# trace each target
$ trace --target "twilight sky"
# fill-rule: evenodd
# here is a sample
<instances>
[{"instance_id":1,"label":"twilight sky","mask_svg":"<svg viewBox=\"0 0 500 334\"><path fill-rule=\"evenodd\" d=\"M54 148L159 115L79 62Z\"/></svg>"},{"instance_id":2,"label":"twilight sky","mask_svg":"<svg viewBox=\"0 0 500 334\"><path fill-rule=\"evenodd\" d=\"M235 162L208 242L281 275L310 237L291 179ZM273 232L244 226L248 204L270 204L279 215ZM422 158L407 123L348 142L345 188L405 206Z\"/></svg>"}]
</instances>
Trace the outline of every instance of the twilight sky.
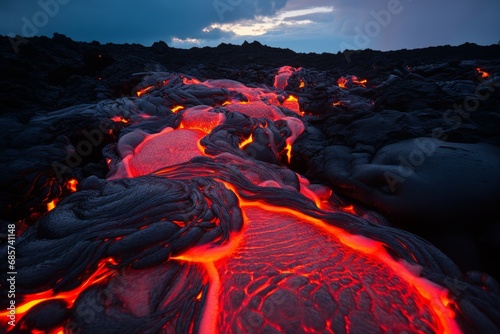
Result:
<instances>
[{"instance_id":1,"label":"twilight sky","mask_svg":"<svg viewBox=\"0 0 500 334\"><path fill-rule=\"evenodd\" d=\"M270 46L288 48L300 52L334 52L352 49L394 50L404 48L408 49L447 44L454 45L471 42L483 45L497 44L500 40L500 0L173 0L23 0L0 0L0 34L30 37L34 35L52 36L54 32L62 33L75 40L123 43L137 43L148 45L161 40L174 47L215 46L221 43L241 44L245 40L250 41L257 40Z\"/></svg>"}]
</instances>

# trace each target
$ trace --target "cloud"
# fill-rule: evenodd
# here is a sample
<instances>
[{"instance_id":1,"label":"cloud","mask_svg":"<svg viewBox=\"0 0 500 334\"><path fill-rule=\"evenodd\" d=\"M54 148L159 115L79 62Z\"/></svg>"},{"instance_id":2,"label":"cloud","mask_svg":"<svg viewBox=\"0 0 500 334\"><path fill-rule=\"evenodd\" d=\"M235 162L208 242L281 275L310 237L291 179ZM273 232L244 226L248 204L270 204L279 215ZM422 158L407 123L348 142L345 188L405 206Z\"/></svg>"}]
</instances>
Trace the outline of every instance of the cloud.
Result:
<instances>
[{"instance_id":1,"label":"cloud","mask_svg":"<svg viewBox=\"0 0 500 334\"><path fill-rule=\"evenodd\" d=\"M203 28L203 32L208 33L214 30L220 30L224 32L233 32L235 36L259 36L281 30L285 27L294 27L314 24L316 22L307 17L317 14L329 13L333 12L333 7L318 7L314 8L309 8L287 11L282 11L272 16L258 16L251 20L242 20L232 23L214 23L207 27Z\"/></svg>"},{"instance_id":2,"label":"cloud","mask_svg":"<svg viewBox=\"0 0 500 334\"><path fill-rule=\"evenodd\" d=\"M222 42L240 44L245 40L249 38L255 37L265 44L268 42L272 45L276 45L276 41L299 37L298 35L306 36L313 32L316 33L321 30L325 23L331 22L334 9L332 6L288 6L296 1L292 0L286 4L284 8L270 15L255 15L251 18L244 18L229 22L215 22L206 26L197 34L192 34L189 38L195 39L198 45L216 45ZM190 44L176 39L171 41L174 46L185 47ZM256 12L262 12L257 9ZM195 45L192 42L190 46Z\"/></svg>"},{"instance_id":3,"label":"cloud","mask_svg":"<svg viewBox=\"0 0 500 334\"><path fill-rule=\"evenodd\" d=\"M199 39L190 38L182 39L175 37L173 37L172 40L172 42L180 44L194 44L198 45L202 43L201 42Z\"/></svg>"}]
</instances>

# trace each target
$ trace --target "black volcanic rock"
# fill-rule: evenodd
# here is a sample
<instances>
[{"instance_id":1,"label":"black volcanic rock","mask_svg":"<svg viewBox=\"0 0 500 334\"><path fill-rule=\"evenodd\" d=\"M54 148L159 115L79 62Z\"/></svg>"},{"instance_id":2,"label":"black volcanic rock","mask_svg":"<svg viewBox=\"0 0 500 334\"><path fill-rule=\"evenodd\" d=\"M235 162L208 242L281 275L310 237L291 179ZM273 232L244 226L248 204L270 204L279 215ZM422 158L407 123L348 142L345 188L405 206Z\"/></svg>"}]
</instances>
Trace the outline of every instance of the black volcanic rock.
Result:
<instances>
[{"instance_id":1,"label":"black volcanic rock","mask_svg":"<svg viewBox=\"0 0 500 334\"><path fill-rule=\"evenodd\" d=\"M426 64L443 64L456 59L492 61L500 59L500 46L481 47L474 44L465 44L459 47L437 47L407 51L380 52L369 50L352 53L348 61L344 54L306 54L265 46L257 42L247 43L241 46L222 44L215 48L194 48L189 50L169 48L165 42L158 42L149 47L136 44L127 44L123 45L75 42L63 35L55 34L53 39L38 37L28 39L29 43L19 45L19 53L15 52L8 38L0 37L0 48L2 56L0 67L2 71L1 82L3 89L0 93L3 113L11 111L32 111L39 108L54 110L78 103L96 102L104 97L117 97L130 95L133 84L127 84L123 78L133 81L130 74L152 70L147 68L146 64L158 64L171 71L176 71L214 79L221 78L240 80L245 83L261 83L272 85L269 78L264 73L281 66L286 65L324 71L335 77L351 74L366 78L375 83L382 73L388 74L397 69L407 73L406 68ZM378 99L377 103L387 108L403 106L408 103L401 97L387 97L390 87ZM440 71L438 66L429 70L425 68L415 70L414 76L428 76ZM82 90L81 81L71 79L75 77L81 77L88 87ZM97 91L91 92L91 86L100 87ZM413 94L427 94L418 89ZM408 87L404 93L411 92L412 87ZM201 69L196 69L200 64L204 64ZM129 63L129 67L123 67L124 63ZM23 99L17 98L23 94Z\"/></svg>"}]
</instances>

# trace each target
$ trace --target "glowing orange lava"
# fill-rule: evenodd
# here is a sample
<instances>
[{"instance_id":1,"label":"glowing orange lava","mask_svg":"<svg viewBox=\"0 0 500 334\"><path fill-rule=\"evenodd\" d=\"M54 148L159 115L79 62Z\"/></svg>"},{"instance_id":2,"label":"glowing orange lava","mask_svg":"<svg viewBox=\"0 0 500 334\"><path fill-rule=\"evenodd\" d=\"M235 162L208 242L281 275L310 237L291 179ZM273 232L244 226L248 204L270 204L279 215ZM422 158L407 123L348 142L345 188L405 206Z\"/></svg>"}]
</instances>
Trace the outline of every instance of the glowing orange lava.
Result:
<instances>
[{"instance_id":1,"label":"glowing orange lava","mask_svg":"<svg viewBox=\"0 0 500 334\"><path fill-rule=\"evenodd\" d=\"M243 215L243 229L228 233L228 238L216 245L210 243L200 244L167 259L185 264L197 263L203 272L208 288L195 297L202 304L199 333L232 333L249 332L362 333L371 328L386 332L411 332L460 333L455 317L453 301L448 296L448 290L421 277L422 267L394 259L383 243L350 233L340 227L340 216L357 215L354 205L333 208L330 198L332 191L325 186L311 185L306 178L291 172L295 186L280 186L281 179L247 180L258 189L284 194L281 204L270 204L271 200L256 199L245 192L237 187L237 178L228 181L210 169L200 169L200 175L192 173L193 178L209 177L236 195L232 209ZM300 115L299 97L279 91L280 96L289 95L280 106L276 91L285 89L292 74L300 69L286 66L281 68L275 78L274 90L256 89L228 81L200 81L194 78L181 77L184 84L239 90L249 101L239 101L235 98L222 104L225 108L216 109L209 106L185 107L181 105L171 108L174 113L182 110L179 128L168 127L157 133L149 134L140 131L127 133L120 139L127 143L140 143L133 147L129 144L116 173L108 179L136 177L153 173L157 176L169 177L165 171L178 165L185 173L189 165L200 161L230 156L233 167L249 164L242 178L253 172L251 159L244 160L244 152L234 152L254 142L253 133L246 138L251 128L232 134L231 151L217 155L202 145L215 128L223 128L230 112L239 112L241 119L249 117L260 118L252 126L268 127L273 121L288 126L289 133L283 151L274 153L279 160L286 151L287 161L291 164L293 143L305 129L302 116L287 117L279 107L285 107ZM110 278L115 273L109 266L117 264L111 257L100 261L94 273L74 290L56 293L52 290L24 296L16 310L18 321L34 306L48 300L63 299L71 308L80 293L90 286ZM365 87L367 80L351 76L338 78L338 87L346 89L349 82ZM303 212L287 202L300 197L307 209ZM65 184L70 191L77 192L78 180L72 179ZM49 212L58 203L56 199L46 205ZM110 119L116 122L129 122L118 115ZM155 86L151 86L136 92L139 97ZM187 221L173 221L181 228L185 227ZM221 210L219 206L210 201L212 210ZM8 312L0 312L0 318L5 319ZM64 333L64 329L57 328L54 333ZM305 83L301 80L299 89L305 87ZM342 102L334 102L335 107Z\"/></svg>"},{"instance_id":2,"label":"glowing orange lava","mask_svg":"<svg viewBox=\"0 0 500 334\"><path fill-rule=\"evenodd\" d=\"M209 134L215 127L223 123L226 117L223 114L219 113L210 112L212 108L204 106L198 106L192 108L186 109L182 116L182 122L180 128L190 129L203 131L205 134Z\"/></svg>"},{"instance_id":3,"label":"glowing orange lava","mask_svg":"<svg viewBox=\"0 0 500 334\"><path fill-rule=\"evenodd\" d=\"M182 79L184 84L187 85L194 84L196 85L201 83L202 82L195 78L189 78L183 77L183 79Z\"/></svg>"},{"instance_id":4,"label":"glowing orange lava","mask_svg":"<svg viewBox=\"0 0 500 334\"><path fill-rule=\"evenodd\" d=\"M344 89L348 88L346 86L348 82L348 80L346 78L342 77L337 80L338 87L339 85L339 87Z\"/></svg>"},{"instance_id":5,"label":"glowing orange lava","mask_svg":"<svg viewBox=\"0 0 500 334\"><path fill-rule=\"evenodd\" d=\"M253 135L251 134L248 138L239 144L239 148L241 149L245 147L247 145L253 142Z\"/></svg>"},{"instance_id":6,"label":"glowing orange lava","mask_svg":"<svg viewBox=\"0 0 500 334\"><path fill-rule=\"evenodd\" d=\"M351 79L354 84L360 85L364 87L366 87L367 80L365 79L361 79L361 80L359 79L355 76L354 75Z\"/></svg>"},{"instance_id":7,"label":"glowing orange lava","mask_svg":"<svg viewBox=\"0 0 500 334\"><path fill-rule=\"evenodd\" d=\"M146 137L142 143L134 150L134 154L125 157L123 161L125 169L122 173L121 177L131 177L148 174L163 167L167 167L191 160L194 157L203 155L202 147L199 146L199 141L206 135L203 131L192 129L178 129L175 131L171 128L166 128L159 133Z\"/></svg>"},{"instance_id":8,"label":"glowing orange lava","mask_svg":"<svg viewBox=\"0 0 500 334\"><path fill-rule=\"evenodd\" d=\"M342 210L346 212L348 212L352 214L356 214L356 210L355 212L354 207L353 205L348 205L350 206L343 207Z\"/></svg>"},{"instance_id":9,"label":"glowing orange lava","mask_svg":"<svg viewBox=\"0 0 500 334\"><path fill-rule=\"evenodd\" d=\"M139 98L140 97L155 87L153 86L149 86L147 87L137 91L136 94Z\"/></svg>"},{"instance_id":10,"label":"glowing orange lava","mask_svg":"<svg viewBox=\"0 0 500 334\"><path fill-rule=\"evenodd\" d=\"M288 80L293 73L301 70L301 68L297 68L297 69L290 66L284 66L279 69L279 70L275 77L274 84L275 89L284 90L288 85Z\"/></svg>"},{"instance_id":11,"label":"glowing orange lava","mask_svg":"<svg viewBox=\"0 0 500 334\"><path fill-rule=\"evenodd\" d=\"M109 265L114 265L118 264L111 258L102 260L99 264L96 271L78 287L72 290L56 293L52 290L29 295L25 296L22 302L19 301L16 308L16 322L19 322L22 318L30 309L39 304L46 301L60 299L64 300L68 303L68 307L71 307L81 292L91 285L96 284L111 276L113 272L109 267ZM0 312L0 324L3 324L9 312ZM57 329L63 333L65 332L61 329Z\"/></svg>"},{"instance_id":12,"label":"glowing orange lava","mask_svg":"<svg viewBox=\"0 0 500 334\"><path fill-rule=\"evenodd\" d=\"M68 190L73 191L71 192L75 192L77 191L78 181L76 179L72 179L67 182L67 186Z\"/></svg>"},{"instance_id":13,"label":"glowing orange lava","mask_svg":"<svg viewBox=\"0 0 500 334\"><path fill-rule=\"evenodd\" d=\"M484 71L480 68L476 68L476 71L480 74L482 78L488 78L490 76L488 72Z\"/></svg>"},{"instance_id":14,"label":"glowing orange lava","mask_svg":"<svg viewBox=\"0 0 500 334\"><path fill-rule=\"evenodd\" d=\"M299 98L293 95L289 95L287 99L284 101L283 106L293 111L298 114L304 114L300 111Z\"/></svg>"},{"instance_id":15,"label":"glowing orange lava","mask_svg":"<svg viewBox=\"0 0 500 334\"><path fill-rule=\"evenodd\" d=\"M446 297L447 291L414 274L420 269L394 260L384 249L383 244L358 236L348 234L341 230L293 209L273 206L259 201L245 201L240 198L240 205L246 218L244 230L225 248L211 255L206 248L193 249L174 259L204 264L212 283L206 303L207 312L202 319L202 333L225 332L258 332L270 327L282 333L299 328L306 332L325 332L332 333L350 326L359 326L356 320L338 323L336 314L345 320L350 318L351 314L343 314L334 306L325 309L324 301L329 299L362 309L361 291L370 296L371 309L365 313L365 320L384 328L404 328L409 332L419 332L419 326L414 320L421 319L436 333L456 333L460 332L455 322L450 300ZM401 311L409 321L403 326L394 312L395 308ZM309 305L312 313L303 314L304 305ZM312 322L306 314L316 314ZM363 280L370 275L370 285ZM412 304L406 304L406 300L412 300ZM373 308L380 311L371 314ZM322 302L315 304L319 297ZM292 324L288 318L294 319Z\"/></svg>"},{"instance_id":16,"label":"glowing orange lava","mask_svg":"<svg viewBox=\"0 0 500 334\"><path fill-rule=\"evenodd\" d=\"M47 203L47 211L50 211L54 209L55 208L58 201L59 200L55 199L51 201L52 202Z\"/></svg>"},{"instance_id":17,"label":"glowing orange lava","mask_svg":"<svg viewBox=\"0 0 500 334\"><path fill-rule=\"evenodd\" d=\"M181 105L173 107L171 109L173 113L177 113L177 112L182 110L186 108L183 106L179 106Z\"/></svg>"},{"instance_id":18,"label":"glowing orange lava","mask_svg":"<svg viewBox=\"0 0 500 334\"><path fill-rule=\"evenodd\" d=\"M289 164L291 163L292 153L292 145L291 145L287 143L286 147L285 148L287 156L287 160Z\"/></svg>"},{"instance_id":19,"label":"glowing orange lava","mask_svg":"<svg viewBox=\"0 0 500 334\"><path fill-rule=\"evenodd\" d=\"M387 329L397 327L408 332L416 332L431 328L433 332L446 333L459 333L458 327L454 320L453 302L447 298L447 290L419 276L421 268L394 260L381 243L356 235L351 235L343 230L295 209L285 206L274 206L259 200L248 201L239 196L239 205L245 218L242 231L231 235L230 242L216 247L206 245L195 247L171 259L203 264L210 281L200 328L200 333L261 331L267 328L273 328L280 333L299 327L305 332L333 332L350 328L354 332L359 331L360 322L349 313L336 315L334 305L325 310L323 302L314 304L318 292L325 299L363 309L363 298L368 298L372 306L363 313L365 320ZM166 144L176 145L180 139L184 144L197 139L184 136L183 132L192 130L168 130L169 138L159 141L149 137L144 145L135 149L142 164L129 175L134 176L146 174L158 169L162 165L173 165L171 161L158 163L158 154L149 152L156 147L164 152ZM303 193L314 200L317 207L324 207L321 198L304 188ZM314 314L320 314L311 321L302 310L310 308ZM226 187L238 195L238 189L230 183L223 182ZM290 126L298 126L300 119L288 119ZM251 136L238 146L243 147L252 141ZM407 320L403 322L398 318L401 311ZM291 145L287 145L288 158L291 159ZM348 206L343 209L354 213L354 208ZM249 322L248 314L259 321ZM292 326L286 313L296 322ZM336 317L342 317L343 321L339 322ZM360 294L366 297L355 297Z\"/></svg>"},{"instance_id":20,"label":"glowing orange lava","mask_svg":"<svg viewBox=\"0 0 500 334\"><path fill-rule=\"evenodd\" d=\"M342 77L337 80L337 83L339 87L343 89L347 89L347 84L350 82L354 84L359 85L365 88L368 81L365 79L358 79L358 77L354 76L352 76L347 78L346 77Z\"/></svg>"},{"instance_id":21,"label":"glowing orange lava","mask_svg":"<svg viewBox=\"0 0 500 334\"><path fill-rule=\"evenodd\" d=\"M129 123L130 121L120 116L115 116L111 118L110 118L113 122L118 123L120 122L125 123Z\"/></svg>"}]
</instances>

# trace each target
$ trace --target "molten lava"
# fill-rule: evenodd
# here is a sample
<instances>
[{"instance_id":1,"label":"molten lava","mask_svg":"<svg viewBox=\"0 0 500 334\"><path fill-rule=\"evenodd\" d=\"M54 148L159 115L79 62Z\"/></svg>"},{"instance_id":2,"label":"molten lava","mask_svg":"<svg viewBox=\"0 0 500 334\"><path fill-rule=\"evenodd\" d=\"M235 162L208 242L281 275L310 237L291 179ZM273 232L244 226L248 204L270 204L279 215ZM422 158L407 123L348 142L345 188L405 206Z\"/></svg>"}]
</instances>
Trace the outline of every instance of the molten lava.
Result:
<instances>
[{"instance_id":1,"label":"molten lava","mask_svg":"<svg viewBox=\"0 0 500 334\"><path fill-rule=\"evenodd\" d=\"M290 66L284 66L279 69L279 70L276 76L275 75L274 86L275 88L281 90L285 90L285 89L288 85L288 80L295 72L299 72L302 68L297 68L297 69Z\"/></svg>"},{"instance_id":2,"label":"molten lava","mask_svg":"<svg viewBox=\"0 0 500 334\"><path fill-rule=\"evenodd\" d=\"M140 97L155 87L153 86L148 86L148 87L138 90L136 93L137 96Z\"/></svg>"},{"instance_id":3,"label":"molten lava","mask_svg":"<svg viewBox=\"0 0 500 334\"><path fill-rule=\"evenodd\" d=\"M385 250L383 244L358 236L349 234L319 219L292 208L285 203L281 206L270 205L266 201L258 199L248 200L232 182L218 180L239 197L239 205L245 218L243 231L232 234L228 243L217 247L205 245L192 248L180 255L172 258L177 261L203 264L209 279L210 288L205 298L205 307L200 326L201 333L269 331L288 332L300 327L303 332L316 332L321 331L336 332L346 330L362 333L364 326L377 326L383 330L396 329L411 332L440 332L455 333L459 332L454 320L453 303L446 297L447 291L418 276L419 268L393 259ZM149 135L136 149L132 159L124 159L129 178L148 174L164 166L172 166L177 162L188 161L193 156L207 155L201 150L196 150L194 143L199 141L202 135L185 128L175 130L171 129L156 135ZM181 143L186 155L176 152L172 159L160 157L160 150L168 152ZM255 141L251 135L237 145L241 150ZM260 187L280 188L275 181L261 183ZM159 174L167 178L171 169L165 169ZM292 146L287 144L288 156L290 160ZM353 207L346 207L344 211L355 213ZM347 309L341 305L351 305ZM202 173L214 173L208 170ZM352 308L359 310L352 313Z\"/></svg>"},{"instance_id":4,"label":"molten lava","mask_svg":"<svg viewBox=\"0 0 500 334\"><path fill-rule=\"evenodd\" d=\"M290 95L289 95L287 99L284 101L283 106L293 111L298 114L303 114L300 110L299 100L296 96Z\"/></svg>"},{"instance_id":5,"label":"molten lava","mask_svg":"<svg viewBox=\"0 0 500 334\"><path fill-rule=\"evenodd\" d=\"M84 290L93 285L103 281L110 277L113 273L109 266L118 264L113 259L109 258L103 260L99 263L95 272L91 274L88 278L84 280L82 284L76 288L69 291L58 292L51 290L41 292L29 295L25 295L23 298L24 302L19 301L20 306L16 308L16 317L22 320L23 316L31 309L37 305L46 302L56 300L61 300L65 301L68 308L72 306L77 298ZM9 312L0 312L0 323L2 323ZM61 329L51 331L54 333L68 333ZM21 320L20 327L23 330L28 330L25 325Z\"/></svg>"},{"instance_id":6,"label":"molten lava","mask_svg":"<svg viewBox=\"0 0 500 334\"><path fill-rule=\"evenodd\" d=\"M54 209L55 208L58 201L59 200L55 199L51 201L47 204L47 211L50 211Z\"/></svg>"},{"instance_id":7,"label":"molten lava","mask_svg":"<svg viewBox=\"0 0 500 334\"><path fill-rule=\"evenodd\" d=\"M343 89L346 89L347 87L348 80L346 78L342 77L337 80L337 82L338 86Z\"/></svg>"},{"instance_id":8,"label":"molten lava","mask_svg":"<svg viewBox=\"0 0 500 334\"><path fill-rule=\"evenodd\" d=\"M180 129L174 132L173 128L168 128L155 135L148 136L135 150L134 155L129 156L124 159L127 175L134 176L142 174L144 170L152 172L163 167L167 167L188 161L197 156L201 156L203 152L200 152L198 143L205 134L201 130L184 129Z\"/></svg>"},{"instance_id":9,"label":"molten lava","mask_svg":"<svg viewBox=\"0 0 500 334\"><path fill-rule=\"evenodd\" d=\"M115 116L111 118L112 121L118 123L120 122L125 123L129 123L130 121L120 116Z\"/></svg>"},{"instance_id":10,"label":"molten lava","mask_svg":"<svg viewBox=\"0 0 500 334\"><path fill-rule=\"evenodd\" d=\"M173 113L176 113L181 110L185 109L185 107L183 106L174 106L176 107L172 107L171 109Z\"/></svg>"},{"instance_id":11,"label":"molten lava","mask_svg":"<svg viewBox=\"0 0 500 334\"><path fill-rule=\"evenodd\" d=\"M292 75L301 70L286 66L279 69L274 81L274 88L251 87L229 80L200 80L183 76L178 78L194 94L200 91L225 92L229 95L211 105L188 107L180 105L171 108L172 123L163 123L163 128L146 128L150 117L134 118L134 127L144 125L144 131L137 127L122 136L115 147L122 160L116 165L108 158L111 170L107 180L89 180L85 191L91 198L74 203L63 201L37 229L49 248L53 239L68 237L67 247L83 244L87 256L97 256L93 269L77 266L73 267L82 283L69 291L45 291L23 295L16 310L22 327L23 316L36 306L48 301L63 300L72 317L78 319L78 300L104 286L112 295L101 315L119 324L151 322L151 332L250 333L254 332L355 333L379 332L460 333L455 317L457 307L448 290L423 277L424 268L409 248L389 230L363 220L354 205L337 205L331 199L333 191L325 186L313 185L305 178L288 169L284 157L291 164L295 140L305 131L299 97L283 91ZM365 86L368 81L353 76L337 80L339 87L347 89L349 84ZM75 178L66 183L67 190L78 192L68 199L78 200L80 186ZM86 239L71 238L72 229L86 231ZM64 279L64 268L54 266L57 283ZM50 331L66 332L67 319ZM149 86L136 92L138 99L155 86ZM66 226L59 219L75 219L75 225ZM112 121L128 123L122 116L114 116ZM404 249L405 258L395 250L394 244ZM160 277L167 277L165 286L158 284ZM55 200L47 205L49 211L55 208ZM55 232L51 228L59 224L64 228ZM175 78L162 81L166 87ZM119 206L120 200L125 201L127 207ZM299 89L306 86L301 80ZM38 329L22 328L32 332ZM79 325L93 326L88 322Z\"/></svg>"},{"instance_id":12,"label":"molten lava","mask_svg":"<svg viewBox=\"0 0 500 334\"><path fill-rule=\"evenodd\" d=\"M243 148L247 145L253 142L253 135L250 135L250 136L239 144L239 148Z\"/></svg>"},{"instance_id":13,"label":"molten lava","mask_svg":"<svg viewBox=\"0 0 500 334\"><path fill-rule=\"evenodd\" d=\"M363 332L364 326L377 327L387 330L396 328L410 332L429 331L436 333L454 333L458 332L445 290L415 276L414 270L393 260L384 250L382 245L373 241L346 234L340 230L294 210L270 206L259 201L252 202L243 200L239 203L244 211L246 219L243 234L235 239L232 245L222 252L211 254L206 248L193 249L174 259L204 264L213 284L207 302L208 313L203 316L203 332L248 332L273 330L281 332L290 332L298 327L305 332L340 332L347 328L354 332ZM359 313L351 313L341 305L355 306ZM400 311L408 323L401 323Z\"/></svg>"},{"instance_id":14,"label":"molten lava","mask_svg":"<svg viewBox=\"0 0 500 334\"><path fill-rule=\"evenodd\" d=\"M368 81L365 79L358 79L358 77L356 76L352 76L348 77L342 77L337 80L337 83L339 87L343 89L347 89L348 88L348 84L350 83L364 87L366 87L366 85Z\"/></svg>"},{"instance_id":15,"label":"molten lava","mask_svg":"<svg viewBox=\"0 0 500 334\"><path fill-rule=\"evenodd\" d=\"M361 80L359 79L355 76L354 75L351 79L351 81L355 84L360 85L364 87L366 87L367 80L365 79L361 79Z\"/></svg>"},{"instance_id":16,"label":"molten lava","mask_svg":"<svg viewBox=\"0 0 500 334\"><path fill-rule=\"evenodd\" d=\"M476 68L476 70L478 73L479 74L480 74L482 78L488 78L490 76L488 72L484 71L480 68Z\"/></svg>"},{"instance_id":17,"label":"molten lava","mask_svg":"<svg viewBox=\"0 0 500 334\"><path fill-rule=\"evenodd\" d=\"M75 179L70 179L67 183L67 188L72 192L76 192L77 190L78 185L78 181Z\"/></svg>"}]
</instances>

